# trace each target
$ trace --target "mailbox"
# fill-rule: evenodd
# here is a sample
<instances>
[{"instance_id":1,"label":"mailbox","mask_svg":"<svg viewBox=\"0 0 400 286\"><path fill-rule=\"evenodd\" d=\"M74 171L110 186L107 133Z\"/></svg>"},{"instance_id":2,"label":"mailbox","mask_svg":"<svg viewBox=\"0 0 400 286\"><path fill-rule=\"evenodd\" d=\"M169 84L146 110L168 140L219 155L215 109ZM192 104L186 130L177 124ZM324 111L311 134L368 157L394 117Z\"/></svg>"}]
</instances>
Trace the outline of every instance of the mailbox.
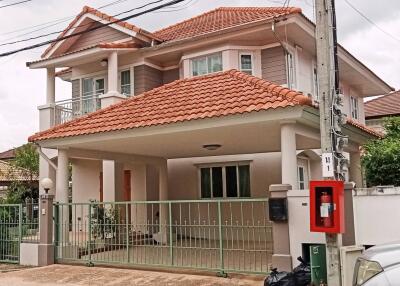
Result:
<instances>
[{"instance_id":1,"label":"mailbox","mask_svg":"<svg viewBox=\"0 0 400 286\"><path fill-rule=\"evenodd\" d=\"M269 198L268 202L269 212L269 217L270 221L276 222L283 221L287 221L288 217L287 204L287 198Z\"/></svg>"},{"instance_id":2,"label":"mailbox","mask_svg":"<svg viewBox=\"0 0 400 286\"><path fill-rule=\"evenodd\" d=\"M332 181L310 181L310 231L313 232L338 233L344 233L344 185L343 181Z\"/></svg>"}]
</instances>

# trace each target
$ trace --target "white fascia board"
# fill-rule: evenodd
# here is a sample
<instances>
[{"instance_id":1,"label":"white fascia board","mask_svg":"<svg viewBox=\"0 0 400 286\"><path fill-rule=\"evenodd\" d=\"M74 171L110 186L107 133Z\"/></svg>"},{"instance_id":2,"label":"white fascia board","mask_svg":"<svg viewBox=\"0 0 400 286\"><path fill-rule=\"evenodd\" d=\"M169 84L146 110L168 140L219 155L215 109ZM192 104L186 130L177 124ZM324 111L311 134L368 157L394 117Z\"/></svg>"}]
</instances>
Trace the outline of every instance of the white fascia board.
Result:
<instances>
[{"instance_id":1,"label":"white fascia board","mask_svg":"<svg viewBox=\"0 0 400 286\"><path fill-rule=\"evenodd\" d=\"M34 62L29 64L29 68L33 69L40 68L44 68L52 66L63 66L62 63L69 61L76 60L82 57L85 57L93 55L99 52L101 52L105 50L97 47L93 47L83 51L77 52L71 54L58 57L51 59L45 59L38 62Z\"/></svg>"},{"instance_id":2,"label":"white fascia board","mask_svg":"<svg viewBox=\"0 0 400 286\"><path fill-rule=\"evenodd\" d=\"M73 147L74 144L78 144L102 141L116 140L121 139L166 134L190 131L229 126L265 122L271 121L286 120L290 119L295 120L300 119L302 115L303 106L297 106L293 107L288 107L249 113L222 117L188 121L140 128L107 132L94 134L62 138L39 141L38 144L43 147L48 148L58 148L64 146Z\"/></svg>"}]
</instances>

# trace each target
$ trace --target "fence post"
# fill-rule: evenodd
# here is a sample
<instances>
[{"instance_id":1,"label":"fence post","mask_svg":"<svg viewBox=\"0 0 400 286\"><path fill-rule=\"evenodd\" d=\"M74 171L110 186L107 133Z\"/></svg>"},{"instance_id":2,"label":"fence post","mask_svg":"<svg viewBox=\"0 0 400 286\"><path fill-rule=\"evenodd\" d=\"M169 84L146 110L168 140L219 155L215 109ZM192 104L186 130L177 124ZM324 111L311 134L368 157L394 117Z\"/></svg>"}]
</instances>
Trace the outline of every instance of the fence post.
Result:
<instances>
[{"instance_id":1,"label":"fence post","mask_svg":"<svg viewBox=\"0 0 400 286\"><path fill-rule=\"evenodd\" d=\"M19 222L18 231L18 264L20 264L20 256L22 237L23 234L22 229L22 204L20 204L18 205L19 211L19 219L18 224Z\"/></svg>"},{"instance_id":2,"label":"fence post","mask_svg":"<svg viewBox=\"0 0 400 286\"><path fill-rule=\"evenodd\" d=\"M220 265L220 270L217 274L217 276L223 277L227 277L227 273L224 270L224 265L223 246L223 240L222 221L221 202L222 201L218 200L218 222L219 240L219 247Z\"/></svg>"},{"instance_id":3,"label":"fence post","mask_svg":"<svg viewBox=\"0 0 400 286\"><path fill-rule=\"evenodd\" d=\"M91 221L92 215L91 213L92 209L92 201L90 201L88 207L88 247L88 262L87 264L89 267L94 266L94 265L91 260L91 253L92 233L92 225Z\"/></svg>"},{"instance_id":4,"label":"fence post","mask_svg":"<svg viewBox=\"0 0 400 286\"><path fill-rule=\"evenodd\" d=\"M129 215L129 211L128 211L130 206L130 202L127 202L126 205L125 212L126 230L126 241L127 261L129 264L129 219L130 219Z\"/></svg>"},{"instance_id":5,"label":"fence post","mask_svg":"<svg viewBox=\"0 0 400 286\"><path fill-rule=\"evenodd\" d=\"M171 261L170 264L173 265L173 237L172 216L172 211L171 202L168 203L169 211L169 233L170 253L170 257Z\"/></svg>"},{"instance_id":6,"label":"fence post","mask_svg":"<svg viewBox=\"0 0 400 286\"><path fill-rule=\"evenodd\" d=\"M273 222L272 234L273 238L273 249L272 262L273 268L277 268L281 271L292 271L292 258L290 252L290 247L289 224L289 218L287 221L277 222ZM269 190L271 198L287 198L287 192L292 189L292 186L288 184L276 184L274 185L270 185ZM309 226L303 226L307 228Z\"/></svg>"},{"instance_id":7,"label":"fence post","mask_svg":"<svg viewBox=\"0 0 400 286\"><path fill-rule=\"evenodd\" d=\"M54 264L54 258L55 254L53 240L53 201L54 195L48 194L41 194L40 197L40 203L39 212L40 210L39 228L38 265L43 266Z\"/></svg>"}]
</instances>

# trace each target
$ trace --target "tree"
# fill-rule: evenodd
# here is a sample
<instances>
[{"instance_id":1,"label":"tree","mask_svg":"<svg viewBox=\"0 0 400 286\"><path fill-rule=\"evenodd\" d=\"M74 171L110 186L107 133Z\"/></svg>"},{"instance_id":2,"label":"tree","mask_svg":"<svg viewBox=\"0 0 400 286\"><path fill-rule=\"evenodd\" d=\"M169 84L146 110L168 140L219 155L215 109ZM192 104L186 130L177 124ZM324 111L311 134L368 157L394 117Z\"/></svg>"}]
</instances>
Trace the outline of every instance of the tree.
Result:
<instances>
[{"instance_id":1,"label":"tree","mask_svg":"<svg viewBox=\"0 0 400 286\"><path fill-rule=\"evenodd\" d=\"M392 117L385 119L384 126L387 135L384 138L370 141L364 147L364 152L362 160L363 166L365 170L366 180L368 186L385 185L391 185L400 186L400 117Z\"/></svg>"},{"instance_id":2,"label":"tree","mask_svg":"<svg viewBox=\"0 0 400 286\"><path fill-rule=\"evenodd\" d=\"M39 174L39 155L34 144L28 143L16 149L15 154L15 159L11 163L11 167L9 176L12 180L12 182L8 189L6 200L6 203L20 203L24 202L26 198L38 199L38 182L37 182Z\"/></svg>"}]
</instances>

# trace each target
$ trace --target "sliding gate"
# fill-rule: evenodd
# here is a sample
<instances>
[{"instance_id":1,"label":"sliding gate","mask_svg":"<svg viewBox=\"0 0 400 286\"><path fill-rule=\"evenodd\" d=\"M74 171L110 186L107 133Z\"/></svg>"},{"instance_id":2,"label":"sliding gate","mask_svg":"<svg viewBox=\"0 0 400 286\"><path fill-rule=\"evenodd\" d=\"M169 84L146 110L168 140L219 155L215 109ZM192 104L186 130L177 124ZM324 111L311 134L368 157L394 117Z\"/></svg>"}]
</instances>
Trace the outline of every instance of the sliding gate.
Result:
<instances>
[{"instance_id":1,"label":"sliding gate","mask_svg":"<svg viewBox=\"0 0 400 286\"><path fill-rule=\"evenodd\" d=\"M165 267L192 268L220 272L265 273L269 271L273 247L272 234L272 226L267 215L267 199L234 199L230 200L151 201L107 203L98 202L67 204L55 204L55 231L56 259L59 263L76 261L89 264L117 264Z\"/></svg>"}]
</instances>

